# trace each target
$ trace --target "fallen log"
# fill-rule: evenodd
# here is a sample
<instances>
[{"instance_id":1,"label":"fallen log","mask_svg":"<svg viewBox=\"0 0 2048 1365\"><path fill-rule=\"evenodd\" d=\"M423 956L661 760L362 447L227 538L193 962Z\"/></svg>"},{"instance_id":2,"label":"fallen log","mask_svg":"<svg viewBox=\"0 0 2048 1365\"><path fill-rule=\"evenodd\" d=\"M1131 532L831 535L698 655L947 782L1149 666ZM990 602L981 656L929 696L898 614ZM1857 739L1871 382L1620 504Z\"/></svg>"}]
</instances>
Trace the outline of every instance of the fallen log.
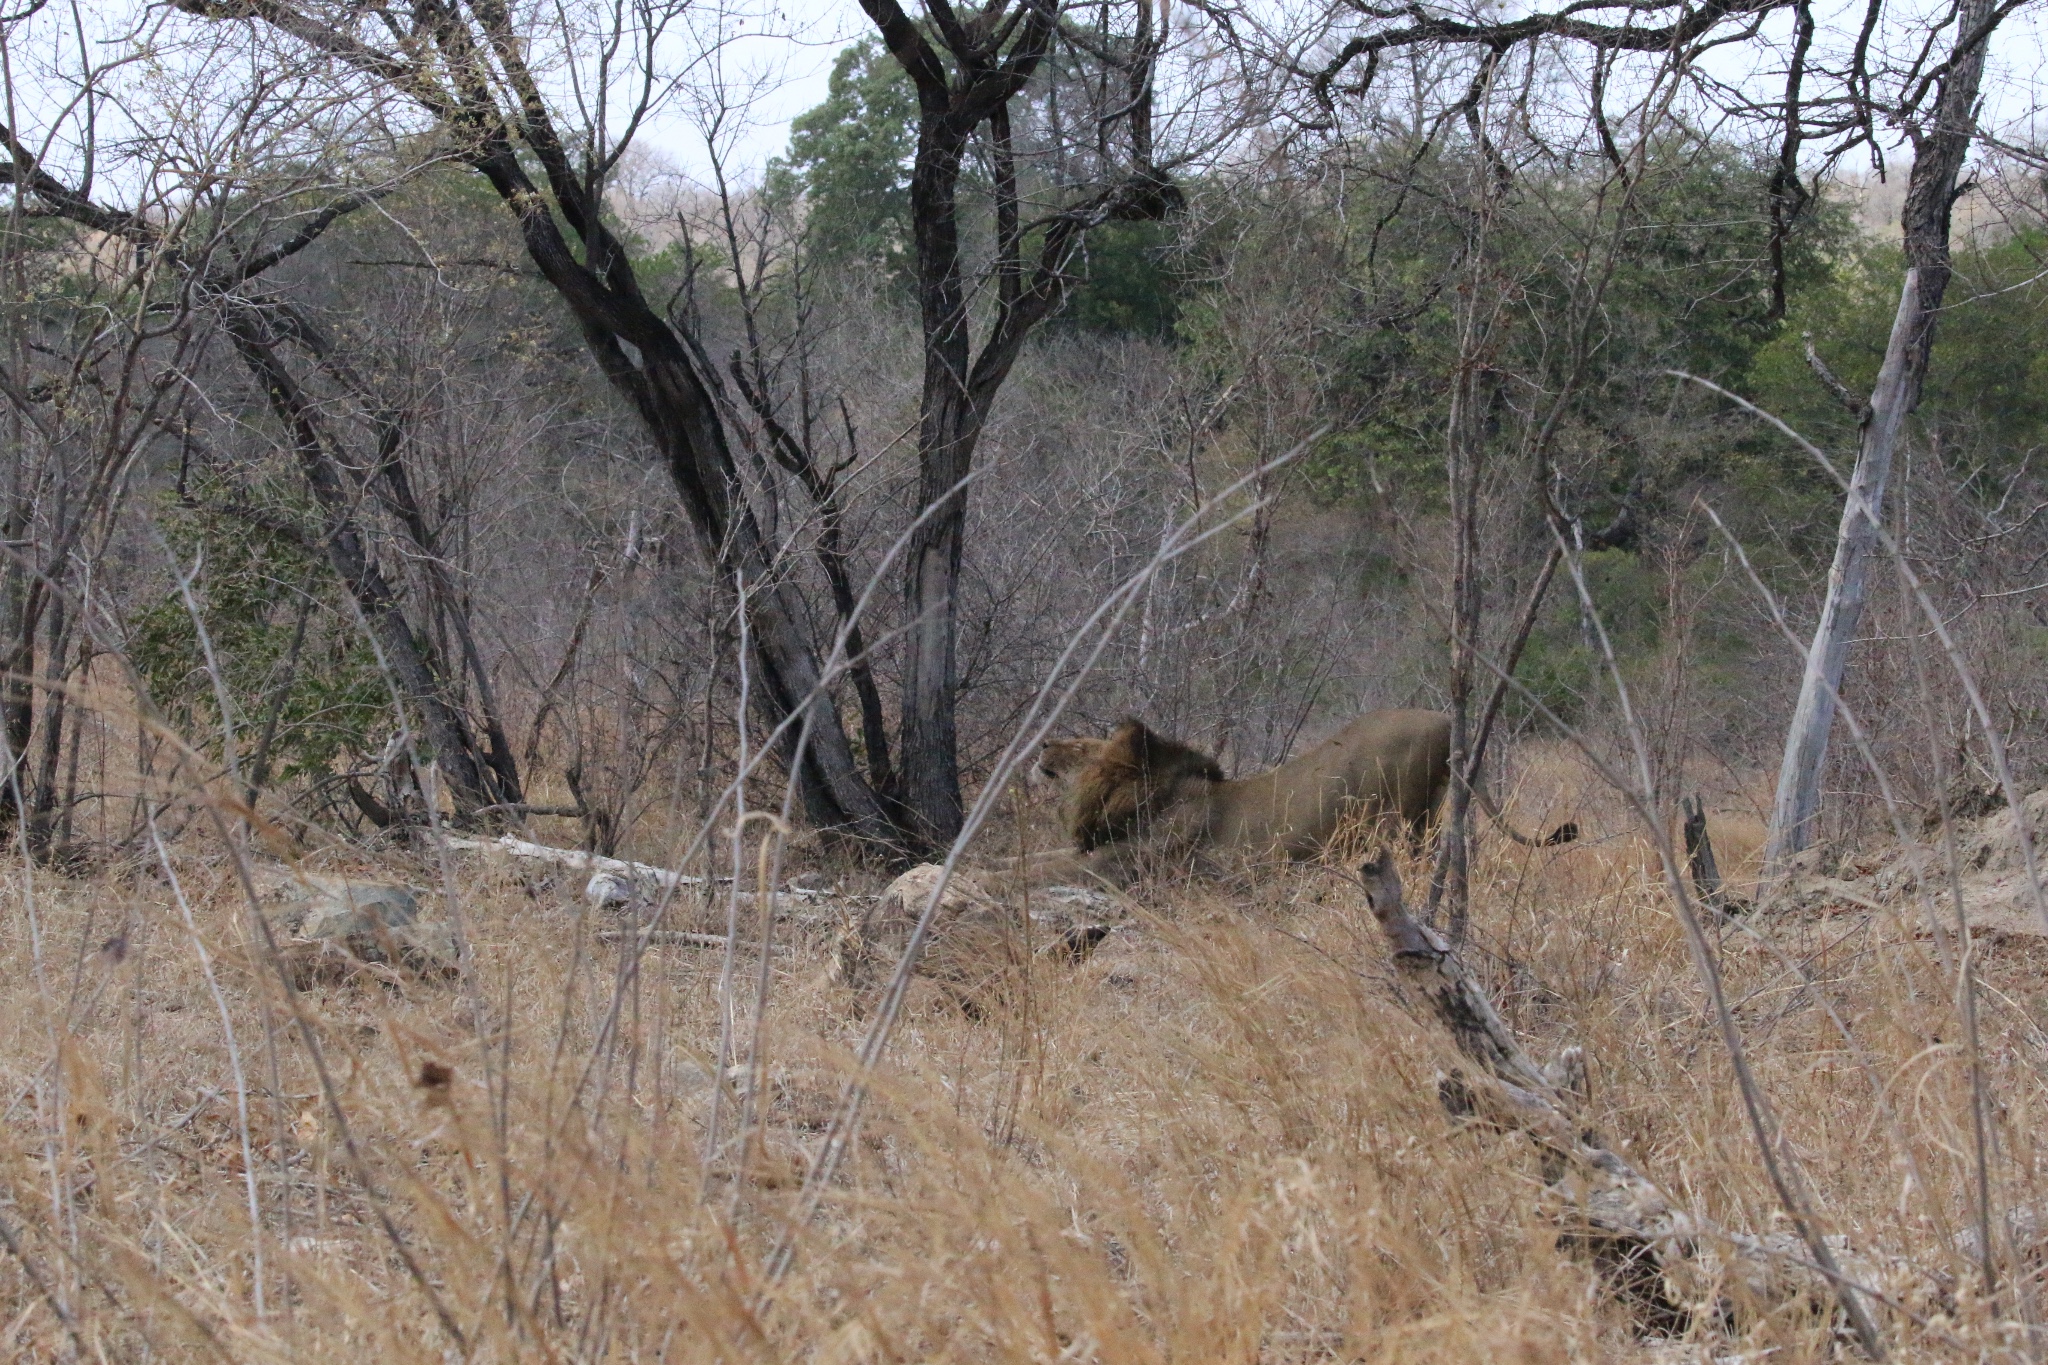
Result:
<instances>
[{"instance_id":1,"label":"fallen log","mask_svg":"<svg viewBox=\"0 0 2048 1365\"><path fill-rule=\"evenodd\" d=\"M707 879L652 865L597 855L586 851L564 849L539 844L510 835L489 839L443 834L442 839L448 847L459 850L496 852L519 858L543 861L596 875L605 874L632 882L648 883L664 889L692 885L703 885ZM775 894L803 900L833 899L833 892L815 889L784 887ZM728 877L710 878L713 883L728 884L733 880Z\"/></svg>"},{"instance_id":2,"label":"fallen log","mask_svg":"<svg viewBox=\"0 0 2048 1365\"><path fill-rule=\"evenodd\" d=\"M728 937L722 934L660 929L648 931L637 931L630 929L605 929L598 932L596 936L600 941L610 943L643 940L650 945L681 945L722 948L728 944ZM737 950L744 952L758 952L758 944L741 940L736 943ZM771 945L771 953L786 954L792 951L786 944L776 943Z\"/></svg>"},{"instance_id":3,"label":"fallen log","mask_svg":"<svg viewBox=\"0 0 2048 1365\"><path fill-rule=\"evenodd\" d=\"M1765 1309L1801 1298L1821 1311L1838 1288L1806 1257L1804 1244L1784 1235L1760 1238L1717 1227L1680 1207L1659 1186L1605 1144L1576 1117L1587 1094L1585 1060L1579 1049L1568 1049L1551 1065L1540 1064L1527 1052L1443 938L1406 911L1400 876L1385 852L1363 864L1359 879L1391 952L1398 983L1419 995L1472 1068L1441 1079L1438 1098L1453 1118L1526 1134L1541 1152L1545 1205L1568 1249L1587 1256L1648 1330L1681 1332L1696 1321L1729 1322L1740 1302ZM1842 1237L1827 1238L1849 1287L1924 1324L1923 1308L1936 1308L1949 1297L1950 1285L1900 1260L1852 1253Z\"/></svg>"}]
</instances>

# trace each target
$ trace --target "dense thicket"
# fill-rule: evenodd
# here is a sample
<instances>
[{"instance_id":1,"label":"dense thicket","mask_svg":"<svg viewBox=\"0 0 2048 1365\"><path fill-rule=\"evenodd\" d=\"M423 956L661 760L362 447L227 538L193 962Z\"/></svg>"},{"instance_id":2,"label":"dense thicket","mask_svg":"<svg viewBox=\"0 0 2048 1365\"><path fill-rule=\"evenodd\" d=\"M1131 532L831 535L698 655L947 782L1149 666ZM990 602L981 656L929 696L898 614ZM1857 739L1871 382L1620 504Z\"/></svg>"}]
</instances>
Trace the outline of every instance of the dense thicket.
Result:
<instances>
[{"instance_id":1,"label":"dense thicket","mask_svg":"<svg viewBox=\"0 0 2048 1365\"><path fill-rule=\"evenodd\" d=\"M753 517L764 559L733 559L660 473L659 435L628 399L638 348L589 349L593 314L567 309L470 151L425 156L404 140L304 155L119 219L82 196L10 223L8 592L10 790L52 842L80 848L132 839L114 724L63 708L67 687L113 687L129 664L170 726L296 819L346 831L417 818L415 763L432 758L465 819L573 809L596 844L618 848L648 819L700 813L787 706L761 710L760 594L782 593L796 650L826 660L857 614L853 666L828 678L831 708L883 810L908 812L898 744L909 648L933 607L897 584L931 490L931 279L915 221L921 97L904 64L878 39L851 46L759 185L692 186L643 153L594 190L608 226L579 250L630 261L636 295L673 327L733 448L734 505ZM1832 547L1840 490L1800 447L1678 371L1746 396L1846 459L1857 427L1827 378L1867 393L1892 323L1898 246L1857 218L1873 186L1832 181L1783 228L1774 147L1661 123L1632 145L1633 166L1548 145L1533 126L1507 141L1396 121L1186 161L1154 201L1131 201L1062 121L1103 72L1064 46L1026 77L1000 140L973 131L957 168L966 314L1001 345L1010 273L1049 268L1044 324L1022 340L980 427L954 592L958 765L973 788L1079 625L1211 496L1248 475L1257 508L1145 586L1068 713L1077 729L1135 712L1251 768L1361 705L1445 700L1453 446L1474 460L1480 646L1496 651L1559 526L1581 542L1587 597L1559 589L1539 611L1506 717L1534 734L1604 716L1598 616L1653 721L1672 792L1710 758L1739 789L1771 764L1795 663L1714 516L1803 624ZM2021 762L2042 771L2039 471L2048 334L2037 208L2024 189L1973 199L1894 524L1921 573L1977 648ZM1881 745L1903 651L1876 649L1850 689ZM1089 176L1112 186L1070 245L1054 240ZM1878 636L1911 630L1882 603Z\"/></svg>"}]
</instances>

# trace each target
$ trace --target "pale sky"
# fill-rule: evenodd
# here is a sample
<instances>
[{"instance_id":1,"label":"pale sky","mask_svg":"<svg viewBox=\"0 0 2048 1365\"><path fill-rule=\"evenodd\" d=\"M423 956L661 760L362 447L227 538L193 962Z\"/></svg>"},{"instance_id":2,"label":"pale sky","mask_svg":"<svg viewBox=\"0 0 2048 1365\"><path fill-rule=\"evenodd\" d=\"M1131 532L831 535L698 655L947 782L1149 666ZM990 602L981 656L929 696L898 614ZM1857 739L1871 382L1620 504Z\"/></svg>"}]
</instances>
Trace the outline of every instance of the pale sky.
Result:
<instances>
[{"instance_id":1,"label":"pale sky","mask_svg":"<svg viewBox=\"0 0 2048 1365\"><path fill-rule=\"evenodd\" d=\"M744 126L733 136L731 157L745 179L756 177L768 159L786 150L789 122L825 99L832 60L843 48L873 30L855 0L770 0L769 6L740 22L741 35L731 40L720 57L726 70L759 88ZM645 145L698 181L707 180L710 168L704 140L688 110L678 107L642 138Z\"/></svg>"},{"instance_id":2,"label":"pale sky","mask_svg":"<svg viewBox=\"0 0 2048 1365\"><path fill-rule=\"evenodd\" d=\"M824 98L832 60L846 45L873 31L856 0L694 0L680 29L671 31L671 69L681 77L670 102L638 138L642 146L702 185L712 177L703 129L719 116L729 177L743 183L755 181L769 158L786 150L789 121ZM31 146L42 146L41 114L57 114L64 124L46 153L61 171L73 172L79 119L84 115L68 78L72 20L55 7L8 30L16 119ZM2045 134L2038 117L2048 95L2048 0L2032 0L2006 19L1996 40L1986 90L1985 124L2015 141L2041 143ZM101 138L118 143L124 114L146 120L133 131L146 142L163 108L183 106L175 52L156 64L134 64L126 36L145 15L157 13L146 0L108 0L83 12L102 26L95 61L127 62L114 78L124 97L98 105ZM1780 14L1765 27L1780 49L1775 58L1749 46L1733 47L1709 57L1706 67L1736 86L1762 80L1781 58L1789 16ZM1816 50L1834 57L1851 41L1866 0L1819 0L1816 9L1823 30ZM1948 0L1891 0L1887 41L1910 44L1915 38L1898 21L1916 10L1937 14ZM1248 0L1248 11L1275 16L1316 10L1315 0ZM1506 14L1554 4L1558 0L1491 0L1491 12ZM714 110L703 104L714 90L743 106ZM203 102L192 104L185 117L205 115ZM630 98L629 83L621 82L619 94ZM180 30L173 18L164 31Z\"/></svg>"}]
</instances>

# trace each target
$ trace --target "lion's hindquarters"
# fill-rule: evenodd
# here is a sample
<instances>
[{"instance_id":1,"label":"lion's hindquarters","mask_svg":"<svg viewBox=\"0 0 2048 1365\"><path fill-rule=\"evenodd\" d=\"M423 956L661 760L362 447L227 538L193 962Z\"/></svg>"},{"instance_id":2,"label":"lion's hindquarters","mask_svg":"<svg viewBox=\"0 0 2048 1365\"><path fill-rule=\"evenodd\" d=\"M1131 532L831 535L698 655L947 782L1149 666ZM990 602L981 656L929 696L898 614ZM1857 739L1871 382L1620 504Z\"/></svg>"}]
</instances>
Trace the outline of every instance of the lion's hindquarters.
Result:
<instances>
[{"instance_id":1,"label":"lion's hindquarters","mask_svg":"<svg viewBox=\"0 0 2048 1365\"><path fill-rule=\"evenodd\" d=\"M1295 815L1287 832L1287 851L1296 858L1320 854L1342 831L1398 820L1415 840L1423 837L1448 785L1449 722L1439 713L1412 710L1374 711L1353 721L1324 744L1270 774L1279 790L1295 792Z\"/></svg>"}]
</instances>

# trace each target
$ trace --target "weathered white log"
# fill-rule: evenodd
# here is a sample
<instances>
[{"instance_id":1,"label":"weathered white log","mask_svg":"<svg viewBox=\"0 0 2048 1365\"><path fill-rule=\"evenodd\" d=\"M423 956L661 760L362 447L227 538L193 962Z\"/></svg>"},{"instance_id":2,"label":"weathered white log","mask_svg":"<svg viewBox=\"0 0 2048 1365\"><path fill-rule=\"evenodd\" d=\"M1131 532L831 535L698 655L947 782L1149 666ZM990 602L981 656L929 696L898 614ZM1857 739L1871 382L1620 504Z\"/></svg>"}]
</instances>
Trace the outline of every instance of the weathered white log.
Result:
<instances>
[{"instance_id":1,"label":"weathered white log","mask_svg":"<svg viewBox=\"0 0 2048 1365\"><path fill-rule=\"evenodd\" d=\"M442 836L449 847L462 850L499 852L515 857L544 861L593 874L604 873L631 880L649 882L664 888L686 885L702 885L706 879L647 864L602 856L585 851L556 848L506 835L492 840L451 835ZM832 891L784 887L775 894L805 900L833 898ZM722 883L730 882L731 878L719 877L711 880Z\"/></svg>"},{"instance_id":2,"label":"weathered white log","mask_svg":"<svg viewBox=\"0 0 2048 1365\"><path fill-rule=\"evenodd\" d=\"M1888 473L1907 418L1918 403L1929 360L1932 338L1950 276L1951 214L1962 170L1972 146L1989 36L2001 12L1993 0L1961 0L1954 13L1954 44L1929 109L1933 119L1914 136L1916 152L1899 220L1907 269L1885 356L1865 413L1857 461L1850 482L1821 618L1808 653L1773 807L1766 849L1766 886L1778 880L1787 862L1810 844L1830 730L1850 642L1856 637L1863 609L1869 563L1877 545Z\"/></svg>"},{"instance_id":3,"label":"weathered white log","mask_svg":"<svg viewBox=\"0 0 2048 1365\"><path fill-rule=\"evenodd\" d=\"M1856 635L1866 602L1869 564L1875 549L1892 459L1918 387L1914 370L1921 362L1918 353L1928 323L1920 297L1919 271L1907 270L1886 353L1873 391L1841 520L1822 613L1811 644L1781 766L1766 851L1767 876L1776 877L1787 860L1808 846L1818 805L1820 777L1850 643Z\"/></svg>"}]
</instances>

